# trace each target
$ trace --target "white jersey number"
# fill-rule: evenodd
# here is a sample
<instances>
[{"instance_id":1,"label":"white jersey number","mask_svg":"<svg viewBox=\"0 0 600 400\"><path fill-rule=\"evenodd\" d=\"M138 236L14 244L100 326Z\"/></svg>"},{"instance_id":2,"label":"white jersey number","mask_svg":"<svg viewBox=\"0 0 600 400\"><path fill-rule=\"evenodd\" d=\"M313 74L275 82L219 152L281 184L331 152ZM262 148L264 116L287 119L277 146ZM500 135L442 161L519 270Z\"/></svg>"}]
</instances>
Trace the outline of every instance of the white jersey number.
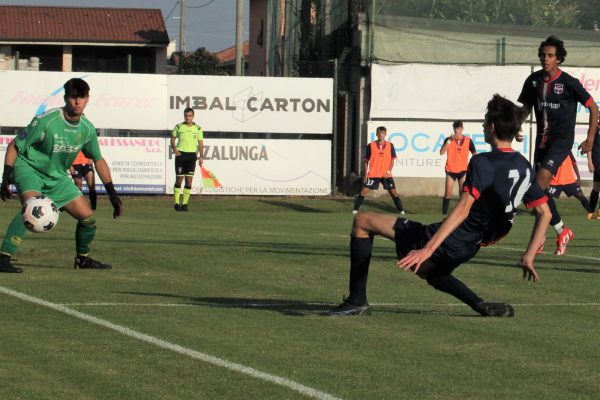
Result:
<instances>
[{"instance_id":1,"label":"white jersey number","mask_svg":"<svg viewBox=\"0 0 600 400\"><path fill-rule=\"evenodd\" d=\"M509 193L509 203L510 204L506 205L505 212L507 213L511 212L521 204L524 195L531 185L530 180L530 170L526 169L525 177L520 184L516 190L516 194L514 191L516 186L519 181L521 176L518 170L513 169L509 171L508 177L512 180L512 184Z\"/></svg>"}]
</instances>

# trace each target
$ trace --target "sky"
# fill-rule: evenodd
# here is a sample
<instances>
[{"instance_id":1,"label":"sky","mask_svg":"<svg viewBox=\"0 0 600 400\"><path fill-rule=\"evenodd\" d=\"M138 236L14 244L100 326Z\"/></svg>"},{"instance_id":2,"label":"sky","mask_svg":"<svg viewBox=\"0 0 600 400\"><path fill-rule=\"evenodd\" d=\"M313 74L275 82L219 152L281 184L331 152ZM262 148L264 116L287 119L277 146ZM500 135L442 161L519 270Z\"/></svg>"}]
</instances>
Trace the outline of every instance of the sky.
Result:
<instances>
[{"instance_id":1,"label":"sky","mask_svg":"<svg viewBox=\"0 0 600 400\"><path fill-rule=\"evenodd\" d=\"M216 52L235 45L236 0L184 0L185 44L185 51L193 51L200 47L204 47L211 52ZM0 0L0 5L64 6L79 7L140 8L150 8L161 9L169 35L170 39L176 39L179 43L179 25L180 5L178 0ZM244 40L248 39L249 5L249 0L244 0Z\"/></svg>"}]
</instances>

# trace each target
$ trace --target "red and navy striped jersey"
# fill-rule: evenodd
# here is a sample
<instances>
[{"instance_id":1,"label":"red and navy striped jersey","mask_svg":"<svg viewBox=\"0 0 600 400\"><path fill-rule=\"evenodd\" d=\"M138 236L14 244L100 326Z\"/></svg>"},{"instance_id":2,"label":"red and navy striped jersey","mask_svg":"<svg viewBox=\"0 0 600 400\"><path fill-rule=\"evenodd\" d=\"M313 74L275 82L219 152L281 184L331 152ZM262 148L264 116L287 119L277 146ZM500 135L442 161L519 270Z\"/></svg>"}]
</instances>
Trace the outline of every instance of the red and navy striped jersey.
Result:
<instances>
[{"instance_id":1,"label":"red and navy striped jersey","mask_svg":"<svg viewBox=\"0 0 600 400\"><path fill-rule=\"evenodd\" d=\"M580 103L587 107L594 101L590 94L584 89L579 80L559 69L555 76L546 81L543 78L543 71L539 70L531 74L525 81L518 101L525 105L532 106L535 112L538 135L547 135L555 140L563 141L572 146L574 139L574 130L576 121L577 103Z\"/></svg>"}]
</instances>

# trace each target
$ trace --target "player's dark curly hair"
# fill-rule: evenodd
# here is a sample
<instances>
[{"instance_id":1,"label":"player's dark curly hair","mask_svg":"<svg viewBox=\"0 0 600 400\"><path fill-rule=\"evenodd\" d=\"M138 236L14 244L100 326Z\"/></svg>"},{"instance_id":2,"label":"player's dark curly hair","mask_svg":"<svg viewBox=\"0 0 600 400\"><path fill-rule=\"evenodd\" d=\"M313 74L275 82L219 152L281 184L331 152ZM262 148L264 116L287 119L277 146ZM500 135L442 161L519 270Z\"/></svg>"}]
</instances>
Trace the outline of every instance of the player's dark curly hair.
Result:
<instances>
[{"instance_id":1,"label":"player's dark curly hair","mask_svg":"<svg viewBox=\"0 0 600 400\"><path fill-rule=\"evenodd\" d=\"M538 50L538 58L542 57L542 51L543 47L548 46L554 46L556 49L556 54L557 58L560 62L562 64L566 58L567 52L564 46L564 42L554 35L550 35L546 40L542 41Z\"/></svg>"},{"instance_id":2,"label":"player's dark curly hair","mask_svg":"<svg viewBox=\"0 0 600 400\"><path fill-rule=\"evenodd\" d=\"M69 80L64 84L64 90L65 96L72 97L70 96L81 97L88 97L90 88L87 82L82 79L78 78L73 78Z\"/></svg>"},{"instance_id":3,"label":"player's dark curly hair","mask_svg":"<svg viewBox=\"0 0 600 400\"><path fill-rule=\"evenodd\" d=\"M511 101L495 93L492 98L488 103L485 118L485 124L493 123L495 128L495 136L501 140L511 140L515 138L519 132L523 121L525 120L527 113L525 109L516 105Z\"/></svg>"}]
</instances>

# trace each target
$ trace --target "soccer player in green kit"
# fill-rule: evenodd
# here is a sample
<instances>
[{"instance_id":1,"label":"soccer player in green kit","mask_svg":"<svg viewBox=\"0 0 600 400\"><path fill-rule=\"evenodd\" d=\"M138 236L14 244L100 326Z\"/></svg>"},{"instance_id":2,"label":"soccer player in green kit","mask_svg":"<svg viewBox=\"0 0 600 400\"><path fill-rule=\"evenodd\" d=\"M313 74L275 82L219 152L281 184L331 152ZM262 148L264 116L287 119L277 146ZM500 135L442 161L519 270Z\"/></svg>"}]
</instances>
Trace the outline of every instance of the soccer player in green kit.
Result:
<instances>
[{"instance_id":1,"label":"soccer player in green kit","mask_svg":"<svg viewBox=\"0 0 600 400\"><path fill-rule=\"evenodd\" d=\"M83 79L73 78L64 84L64 107L52 109L41 115L35 117L23 132L15 137L7 148L0 192L1 199L5 200L12 197L9 187L12 175L22 203L28 199L42 194L53 200L57 207L65 211L78 220L76 231L76 255L73 267L81 269L111 269L110 265L99 262L89 257L90 245L96 233L95 216L88 202L68 175L69 168L80 151L93 160L97 172L105 187L114 210L113 217L117 219L122 213L122 205L113 185L110 170L107 163L102 157L95 128L83 114L85 108L89 100L89 86ZM21 273L22 269L13 265L10 260L27 232L19 211L10 223L0 250L0 272Z\"/></svg>"},{"instance_id":2,"label":"soccer player in green kit","mask_svg":"<svg viewBox=\"0 0 600 400\"><path fill-rule=\"evenodd\" d=\"M177 124L172 131L171 140L171 146L172 150L175 155L175 165L176 181L174 187L174 210L188 212L188 204L191 193L193 177L195 170L196 160L201 168L202 167L203 153L203 132L200 126L193 122L194 116L194 111L191 107L184 110L184 123ZM181 185L185 177L185 182L183 192L183 198L180 205Z\"/></svg>"}]
</instances>

